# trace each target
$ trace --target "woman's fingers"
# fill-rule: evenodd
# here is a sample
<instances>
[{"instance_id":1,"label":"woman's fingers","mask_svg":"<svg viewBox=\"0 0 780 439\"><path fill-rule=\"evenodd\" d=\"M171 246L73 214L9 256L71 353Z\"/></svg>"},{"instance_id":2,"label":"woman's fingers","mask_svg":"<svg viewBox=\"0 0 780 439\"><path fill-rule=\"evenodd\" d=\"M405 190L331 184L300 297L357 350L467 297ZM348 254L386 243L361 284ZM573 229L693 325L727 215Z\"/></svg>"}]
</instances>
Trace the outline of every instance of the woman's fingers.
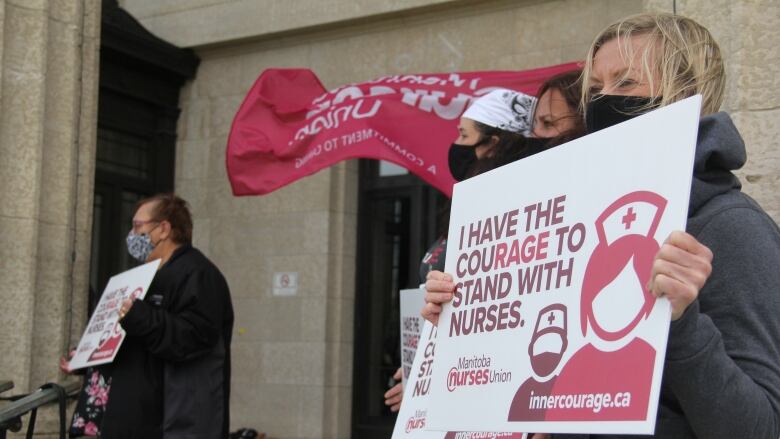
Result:
<instances>
[{"instance_id":1,"label":"woman's fingers","mask_svg":"<svg viewBox=\"0 0 780 439\"><path fill-rule=\"evenodd\" d=\"M387 391L384 395L386 405L390 406L390 410L393 412L397 412L400 408L400 404L402 400L403 388L402 381L400 381ZM402 379L402 369L400 366L393 375L393 379L397 380L397 381Z\"/></svg>"},{"instance_id":2,"label":"woman's fingers","mask_svg":"<svg viewBox=\"0 0 780 439\"><path fill-rule=\"evenodd\" d=\"M442 304L451 301L454 293L448 292L426 292L425 297L425 302L428 303Z\"/></svg>"},{"instance_id":3,"label":"woman's fingers","mask_svg":"<svg viewBox=\"0 0 780 439\"><path fill-rule=\"evenodd\" d=\"M65 357L61 357L59 363L59 367L62 372L70 375L71 371L69 366L69 362Z\"/></svg>"},{"instance_id":4,"label":"woman's fingers","mask_svg":"<svg viewBox=\"0 0 780 439\"><path fill-rule=\"evenodd\" d=\"M403 398L403 392L402 383L398 383L385 393L385 405L390 406L390 410L393 412L397 412L400 408L401 403Z\"/></svg>"},{"instance_id":5,"label":"woman's fingers","mask_svg":"<svg viewBox=\"0 0 780 439\"><path fill-rule=\"evenodd\" d=\"M452 281L438 280L427 280L425 286L426 292L449 293L454 292L455 285Z\"/></svg>"},{"instance_id":6,"label":"woman's fingers","mask_svg":"<svg viewBox=\"0 0 780 439\"><path fill-rule=\"evenodd\" d=\"M452 282L453 279L451 275L437 270L431 270L426 276L426 281L430 280L447 281Z\"/></svg>"},{"instance_id":7,"label":"woman's fingers","mask_svg":"<svg viewBox=\"0 0 780 439\"><path fill-rule=\"evenodd\" d=\"M687 251L687 252L701 257L711 262L713 258L712 251L706 246L702 244L692 235L688 233L680 231L675 231L670 234L665 243L667 243Z\"/></svg>"},{"instance_id":8,"label":"woman's fingers","mask_svg":"<svg viewBox=\"0 0 780 439\"><path fill-rule=\"evenodd\" d=\"M436 325L438 324L438 317L442 309L441 304L448 302L452 300L455 288L455 284L452 282L453 278L449 274L434 270L428 273L425 285L426 289L425 298L426 305L422 309L421 314L425 319Z\"/></svg>"},{"instance_id":9,"label":"woman's fingers","mask_svg":"<svg viewBox=\"0 0 780 439\"><path fill-rule=\"evenodd\" d=\"M425 304L421 312L421 314L425 319L429 321L434 325L438 325L438 318L442 310L441 306L431 302Z\"/></svg>"},{"instance_id":10,"label":"woman's fingers","mask_svg":"<svg viewBox=\"0 0 780 439\"><path fill-rule=\"evenodd\" d=\"M677 231L671 233L658 252L653 262L651 277L648 287L653 294L659 297L664 296L668 298L672 307L672 321L680 318L689 305L695 300L712 272L712 253L710 249L699 242L691 235L684 232Z\"/></svg>"}]
</instances>

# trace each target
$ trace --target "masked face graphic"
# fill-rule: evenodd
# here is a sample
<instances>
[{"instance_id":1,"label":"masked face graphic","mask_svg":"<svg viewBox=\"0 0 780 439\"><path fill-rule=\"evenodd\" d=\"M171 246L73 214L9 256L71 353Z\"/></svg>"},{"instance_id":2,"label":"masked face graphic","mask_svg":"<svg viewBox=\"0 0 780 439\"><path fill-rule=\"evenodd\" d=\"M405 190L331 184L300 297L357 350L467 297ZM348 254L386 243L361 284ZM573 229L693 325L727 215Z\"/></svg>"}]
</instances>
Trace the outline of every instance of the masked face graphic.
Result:
<instances>
[{"instance_id":1,"label":"masked face graphic","mask_svg":"<svg viewBox=\"0 0 780 439\"><path fill-rule=\"evenodd\" d=\"M616 341L622 339L650 314L655 303L655 298L646 287L650 278L653 260L660 247L653 238L667 201L656 194L648 192L635 192L622 197L605 210L596 222L599 241L588 262L584 276L581 297L581 322L583 336L587 333L588 326L603 341Z\"/></svg>"},{"instance_id":2,"label":"masked face graphic","mask_svg":"<svg viewBox=\"0 0 780 439\"><path fill-rule=\"evenodd\" d=\"M640 314L642 310L653 298L648 295L646 296L634 267L635 256L632 255L630 259L615 279L602 289L595 297L592 304L593 314L593 324L610 333L618 333L623 329L631 326L636 316Z\"/></svg>"},{"instance_id":3,"label":"masked face graphic","mask_svg":"<svg viewBox=\"0 0 780 439\"><path fill-rule=\"evenodd\" d=\"M587 269L593 270L590 278L586 278L583 284L582 306L583 312L588 311L587 320L594 332L603 340L614 341L622 338L638 325L640 321L651 312L655 299L646 287L650 276L653 258L660 248L654 239L639 235L631 235L622 238L611 245L596 248ZM591 269L591 265L595 260L597 265Z\"/></svg>"},{"instance_id":4,"label":"masked face graphic","mask_svg":"<svg viewBox=\"0 0 780 439\"><path fill-rule=\"evenodd\" d=\"M556 369L560 363L568 344L566 316L566 307L561 304L553 304L544 308L539 312L534 332L528 351L532 368L537 376L545 378L551 375Z\"/></svg>"}]
</instances>

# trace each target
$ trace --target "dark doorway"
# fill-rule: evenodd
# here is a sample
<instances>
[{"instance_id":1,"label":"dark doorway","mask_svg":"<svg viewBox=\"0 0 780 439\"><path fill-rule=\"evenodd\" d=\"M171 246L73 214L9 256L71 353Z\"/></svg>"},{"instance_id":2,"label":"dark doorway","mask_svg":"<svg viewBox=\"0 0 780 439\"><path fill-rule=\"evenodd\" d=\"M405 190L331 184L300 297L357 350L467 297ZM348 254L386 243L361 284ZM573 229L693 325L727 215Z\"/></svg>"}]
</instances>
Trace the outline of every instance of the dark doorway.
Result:
<instances>
[{"instance_id":1,"label":"dark doorway","mask_svg":"<svg viewBox=\"0 0 780 439\"><path fill-rule=\"evenodd\" d=\"M419 264L427 248L439 235L437 228L437 212L446 199L442 194L402 168L387 163L361 159L356 294L352 429L352 438L390 438L396 416L384 405L383 394L389 388L393 374L400 365L399 314L399 289L418 287L420 283Z\"/></svg>"},{"instance_id":2,"label":"dark doorway","mask_svg":"<svg viewBox=\"0 0 780 439\"><path fill-rule=\"evenodd\" d=\"M179 91L186 80L194 76L199 61L192 51L178 48L150 34L131 16L119 7L116 0L103 0L102 8L98 118L91 270L90 284L94 290L101 291L111 276L132 267L134 263L126 253L125 240L137 201L153 193L173 190L176 131L176 124L179 114Z\"/></svg>"}]
</instances>

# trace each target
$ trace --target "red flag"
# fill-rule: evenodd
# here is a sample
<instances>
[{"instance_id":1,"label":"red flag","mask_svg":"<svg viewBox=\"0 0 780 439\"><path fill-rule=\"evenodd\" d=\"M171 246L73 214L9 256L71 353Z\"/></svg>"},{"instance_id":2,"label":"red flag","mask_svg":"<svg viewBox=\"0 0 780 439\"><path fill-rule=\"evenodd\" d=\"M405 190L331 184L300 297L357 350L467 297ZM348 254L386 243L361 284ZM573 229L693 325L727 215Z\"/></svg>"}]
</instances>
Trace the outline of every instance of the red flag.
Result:
<instances>
[{"instance_id":1,"label":"red flag","mask_svg":"<svg viewBox=\"0 0 780 439\"><path fill-rule=\"evenodd\" d=\"M553 75L578 68L576 62L520 72L500 71L386 76L367 82L346 85L327 91L310 69L268 69L263 72L247 94L234 119L228 140L226 162L229 177L234 195L266 194L283 186L346 159L369 158L389 161L406 168L450 197L454 181L448 169L448 148L457 135L458 119L470 102L496 88L508 88L533 95L544 81Z\"/></svg>"}]
</instances>

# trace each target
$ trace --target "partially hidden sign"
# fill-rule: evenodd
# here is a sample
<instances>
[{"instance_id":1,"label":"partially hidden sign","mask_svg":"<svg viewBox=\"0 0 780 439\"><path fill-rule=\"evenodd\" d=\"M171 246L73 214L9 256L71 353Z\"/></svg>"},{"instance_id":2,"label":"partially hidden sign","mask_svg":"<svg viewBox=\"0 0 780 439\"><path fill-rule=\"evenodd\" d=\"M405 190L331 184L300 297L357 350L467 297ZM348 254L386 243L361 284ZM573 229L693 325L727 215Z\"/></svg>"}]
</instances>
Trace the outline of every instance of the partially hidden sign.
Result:
<instances>
[{"instance_id":1,"label":"partially hidden sign","mask_svg":"<svg viewBox=\"0 0 780 439\"><path fill-rule=\"evenodd\" d=\"M495 439L499 438L514 439L525 439L527 435L520 433L469 432L465 431L430 431L427 422L428 410L431 402L430 395L432 374L434 365L434 357L436 353L436 337L437 329L429 322L425 320L422 330L408 383L405 387L401 407L397 417L392 437L394 439Z\"/></svg>"},{"instance_id":2,"label":"partially hidden sign","mask_svg":"<svg viewBox=\"0 0 780 439\"><path fill-rule=\"evenodd\" d=\"M401 322L400 329L402 379L403 387L406 387L417 349L424 320L421 315L421 311L425 303L424 298L425 290L423 288L408 289L400 290L399 294L400 302L400 317Z\"/></svg>"},{"instance_id":3,"label":"partially hidden sign","mask_svg":"<svg viewBox=\"0 0 780 439\"><path fill-rule=\"evenodd\" d=\"M445 306L439 320L436 361L431 382L427 427L436 430L651 434L654 430L670 317L670 304L665 298L657 299L647 289L653 260L661 244L673 230L685 230L701 99L696 96L457 184L454 188L446 266L459 286L452 302Z\"/></svg>"},{"instance_id":4,"label":"partially hidden sign","mask_svg":"<svg viewBox=\"0 0 780 439\"><path fill-rule=\"evenodd\" d=\"M123 301L129 298L140 300L144 298L160 263L158 259L111 277L88 323L83 335L69 364L71 370L113 362L126 335L124 330L119 322L118 312Z\"/></svg>"},{"instance_id":5,"label":"partially hidden sign","mask_svg":"<svg viewBox=\"0 0 780 439\"><path fill-rule=\"evenodd\" d=\"M578 68L576 62L524 71L459 72L435 74L411 74L391 75L364 82L350 84L327 90L310 69L268 69L263 72L249 91L234 118L227 143L226 166L234 195L266 194L292 182L347 159L366 158L389 161L406 168L449 196L454 182L447 164L447 150L456 136L459 117L471 101L497 88L507 88L534 95L541 84L553 75Z\"/></svg>"}]
</instances>

